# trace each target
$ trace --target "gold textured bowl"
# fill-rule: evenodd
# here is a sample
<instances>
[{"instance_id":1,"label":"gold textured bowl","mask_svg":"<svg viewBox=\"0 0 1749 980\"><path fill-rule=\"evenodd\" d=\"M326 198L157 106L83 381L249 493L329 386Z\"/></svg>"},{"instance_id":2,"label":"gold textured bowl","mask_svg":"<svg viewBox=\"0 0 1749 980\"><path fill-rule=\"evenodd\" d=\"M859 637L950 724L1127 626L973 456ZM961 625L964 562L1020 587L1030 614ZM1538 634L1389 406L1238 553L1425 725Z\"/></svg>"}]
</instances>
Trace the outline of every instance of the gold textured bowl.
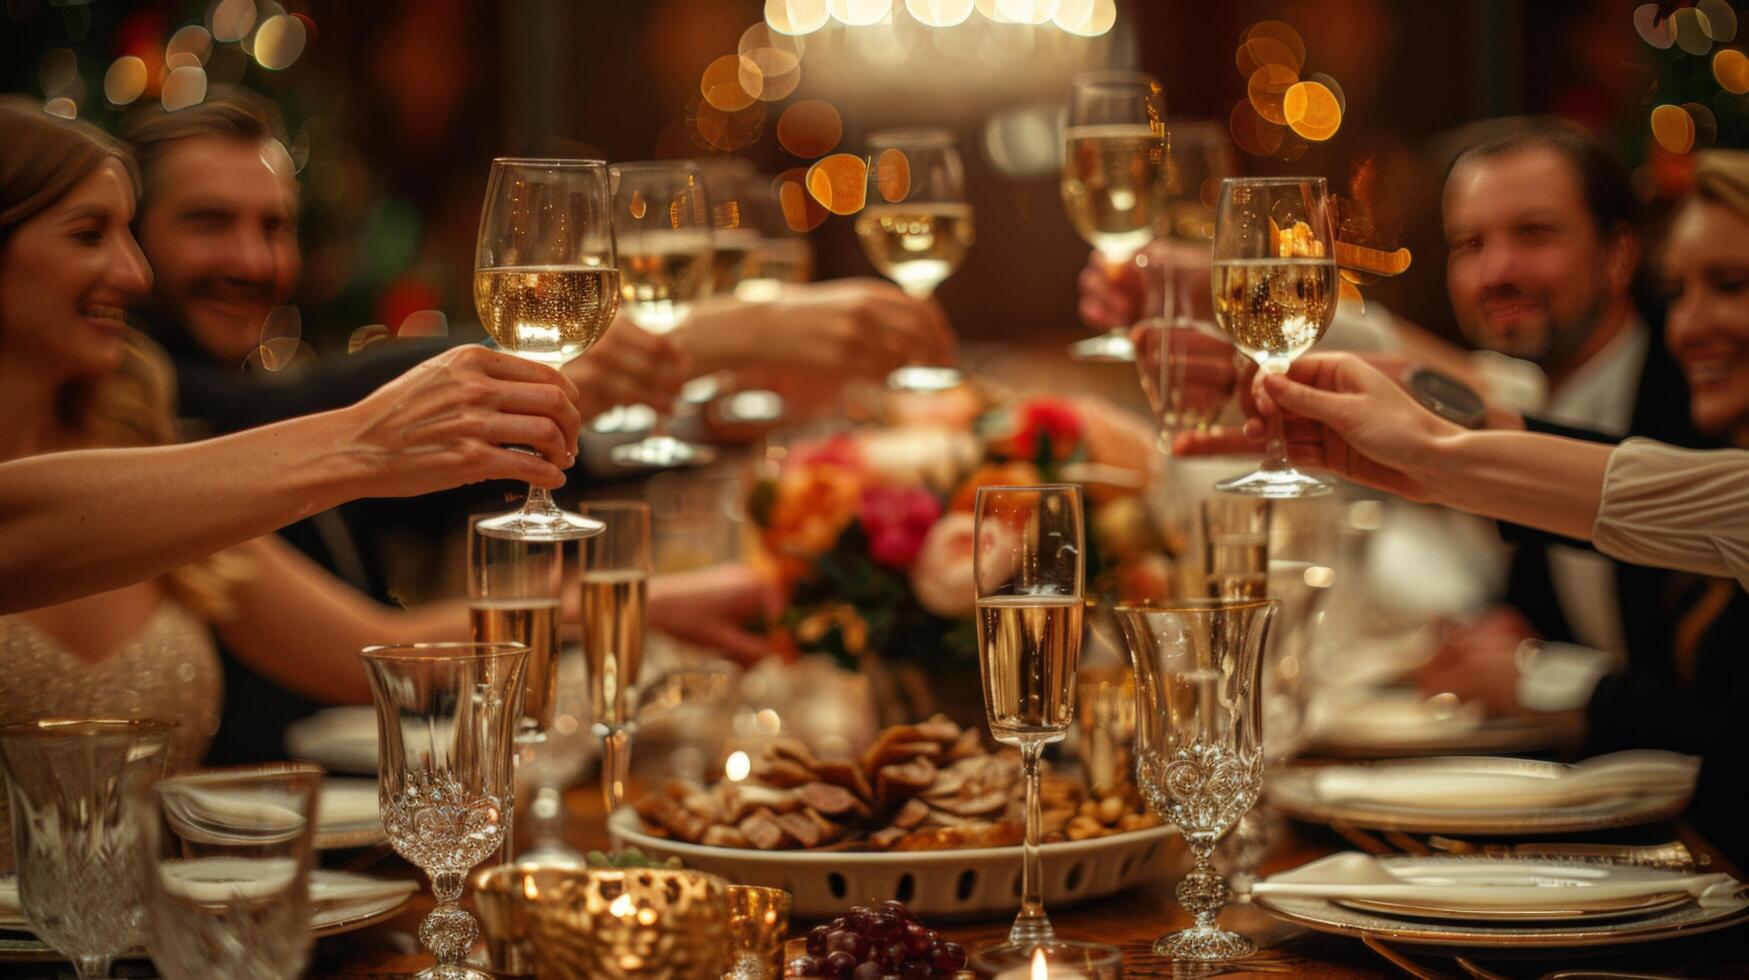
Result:
<instances>
[{"instance_id":1,"label":"gold textured bowl","mask_svg":"<svg viewBox=\"0 0 1749 980\"><path fill-rule=\"evenodd\" d=\"M525 888L532 941L538 950L543 973L567 980L720 980L730 963L728 884L723 879L696 871L642 868L579 870L557 873L530 894Z\"/></svg>"},{"instance_id":2,"label":"gold textured bowl","mask_svg":"<svg viewBox=\"0 0 1749 980\"><path fill-rule=\"evenodd\" d=\"M539 962L533 941L533 902L540 895L580 872L577 866L517 862L482 869L474 874L472 883L475 907L482 927L489 964L495 973L518 976L534 975Z\"/></svg>"},{"instance_id":3,"label":"gold textured bowl","mask_svg":"<svg viewBox=\"0 0 1749 980\"><path fill-rule=\"evenodd\" d=\"M729 885L727 893L729 916L729 933L733 958L726 976L729 980L776 980L781 977L784 943L788 933L792 896L784 889L745 885Z\"/></svg>"}]
</instances>

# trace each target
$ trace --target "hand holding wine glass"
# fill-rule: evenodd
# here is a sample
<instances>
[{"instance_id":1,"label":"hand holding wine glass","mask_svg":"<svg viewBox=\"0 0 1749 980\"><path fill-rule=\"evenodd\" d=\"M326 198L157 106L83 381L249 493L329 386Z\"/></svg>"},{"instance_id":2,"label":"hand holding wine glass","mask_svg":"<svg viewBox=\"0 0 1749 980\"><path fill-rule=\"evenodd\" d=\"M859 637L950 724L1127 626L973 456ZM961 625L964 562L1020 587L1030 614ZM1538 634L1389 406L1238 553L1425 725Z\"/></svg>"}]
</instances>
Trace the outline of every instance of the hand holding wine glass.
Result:
<instances>
[{"instance_id":1,"label":"hand holding wine glass","mask_svg":"<svg viewBox=\"0 0 1749 980\"><path fill-rule=\"evenodd\" d=\"M503 349L556 368L592 347L612 321L619 303L619 283L611 221L606 167L603 161L499 158L493 161L478 237L474 283L475 306L486 330ZM510 538L557 541L575 539L599 532L599 527L557 507L544 487L532 484L522 510L481 522L481 533Z\"/></svg>"}]
</instances>

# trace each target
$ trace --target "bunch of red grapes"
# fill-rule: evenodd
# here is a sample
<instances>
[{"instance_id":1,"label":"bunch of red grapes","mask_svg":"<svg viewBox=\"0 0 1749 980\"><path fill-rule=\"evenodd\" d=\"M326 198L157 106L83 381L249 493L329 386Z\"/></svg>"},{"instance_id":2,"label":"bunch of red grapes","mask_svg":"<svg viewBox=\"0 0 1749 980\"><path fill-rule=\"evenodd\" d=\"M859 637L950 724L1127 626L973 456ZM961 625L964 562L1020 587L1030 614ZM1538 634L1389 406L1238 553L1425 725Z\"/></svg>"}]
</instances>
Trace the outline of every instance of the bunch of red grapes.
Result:
<instances>
[{"instance_id":1,"label":"bunch of red grapes","mask_svg":"<svg viewBox=\"0 0 1749 980\"><path fill-rule=\"evenodd\" d=\"M828 924L814 927L806 938L807 955L794 958L787 965L786 976L835 980L930 980L940 975L950 976L967 965L966 951L956 943L942 941L938 933L925 927L901 901L887 901L874 908L858 905Z\"/></svg>"}]
</instances>

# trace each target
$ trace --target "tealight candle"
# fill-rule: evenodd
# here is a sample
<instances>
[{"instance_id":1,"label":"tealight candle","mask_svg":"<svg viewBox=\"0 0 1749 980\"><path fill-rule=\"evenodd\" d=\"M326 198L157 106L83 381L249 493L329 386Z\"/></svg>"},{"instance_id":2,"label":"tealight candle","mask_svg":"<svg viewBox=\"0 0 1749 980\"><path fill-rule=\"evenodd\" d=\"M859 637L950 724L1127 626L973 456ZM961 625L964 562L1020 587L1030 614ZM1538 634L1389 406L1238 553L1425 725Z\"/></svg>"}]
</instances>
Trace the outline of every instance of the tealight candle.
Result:
<instances>
[{"instance_id":1,"label":"tealight candle","mask_svg":"<svg viewBox=\"0 0 1749 980\"><path fill-rule=\"evenodd\" d=\"M1089 980L1087 974L1066 965L1051 963L1044 948L1035 948L1033 952L1030 964L1014 967L997 975L993 980Z\"/></svg>"}]
</instances>

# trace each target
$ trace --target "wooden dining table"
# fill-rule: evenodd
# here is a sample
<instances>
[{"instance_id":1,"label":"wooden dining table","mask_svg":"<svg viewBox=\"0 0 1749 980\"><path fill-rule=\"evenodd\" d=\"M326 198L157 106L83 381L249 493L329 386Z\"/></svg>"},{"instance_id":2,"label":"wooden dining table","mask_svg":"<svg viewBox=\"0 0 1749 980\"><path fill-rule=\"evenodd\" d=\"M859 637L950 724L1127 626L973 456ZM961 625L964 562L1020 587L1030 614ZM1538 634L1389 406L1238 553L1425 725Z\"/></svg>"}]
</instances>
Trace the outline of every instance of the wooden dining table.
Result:
<instances>
[{"instance_id":1,"label":"wooden dining table","mask_svg":"<svg viewBox=\"0 0 1749 980\"><path fill-rule=\"evenodd\" d=\"M1160 876L1149 883L1108 898L1049 912L1059 937L1113 944L1123 950L1125 978L1282 977L1341 978L1402 977L1518 977L1616 976L1749 978L1749 925L1643 945L1568 951L1457 950L1464 958L1407 953L1394 945L1310 931L1275 918L1258 906L1234 902L1222 915L1222 923L1255 939L1261 950L1250 958L1225 964L1177 963L1151 953L1153 940L1190 922L1172 894L1189 858L1176 840L1161 858ZM429 891L422 891L397 917L366 929L317 942L308 976L336 980L373 980L412 976L431 962L414 937L419 920L431 906ZM1335 851L1354 849L1354 839L1376 848L1418 846L1414 838L1353 835L1346 839L1325 828L1280 822L1259 872L1264 875L1291 868ZM1679 821L1613 832L1604 839L1622 843L1661 843L1680 838L1706 870L1742 876L1717 848ZM598 788L589 784L566 794L568 838L578 850L604 849L608 842ZM996 940L1007 932L1005 920L970 923L930 923L946 937L970 948ZM416 872L384 849L347 855L343 866L383 875L411 875ZM812 923L795 921L792 933L799 937Z\"/></svg>"}]
</instances>

